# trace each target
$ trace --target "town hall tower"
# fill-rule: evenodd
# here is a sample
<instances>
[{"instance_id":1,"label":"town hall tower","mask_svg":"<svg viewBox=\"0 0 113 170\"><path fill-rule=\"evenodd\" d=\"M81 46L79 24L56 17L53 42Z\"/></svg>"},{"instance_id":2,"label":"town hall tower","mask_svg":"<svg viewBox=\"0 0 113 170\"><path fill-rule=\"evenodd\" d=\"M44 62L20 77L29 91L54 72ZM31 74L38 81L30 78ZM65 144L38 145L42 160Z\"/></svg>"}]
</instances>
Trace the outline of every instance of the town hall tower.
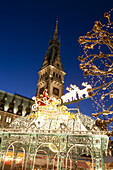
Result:
<instances>
[{"instance_id":1,"label":"town hall tower","mask_svg":"<svg viewBox=\"0 0 113 170\"><path fill-rule=\"evenodd\" d=\"M39 77L37 85L37 92L36 94L38 95L43 93L44 89L47 89L48 91L49 96L53 96L57 98L61 98L62 94L63 96L64 86L64 77L66 73L64 71L64 67L63 69L60 53L60 39L58 39L58 19L56 22L56 27L53 35L53 39L51 40L50 40L49 44L48 51L45 55L44 60L42 64L42 66L39 72L38 71Z\"/></svg>"}]
</instances>

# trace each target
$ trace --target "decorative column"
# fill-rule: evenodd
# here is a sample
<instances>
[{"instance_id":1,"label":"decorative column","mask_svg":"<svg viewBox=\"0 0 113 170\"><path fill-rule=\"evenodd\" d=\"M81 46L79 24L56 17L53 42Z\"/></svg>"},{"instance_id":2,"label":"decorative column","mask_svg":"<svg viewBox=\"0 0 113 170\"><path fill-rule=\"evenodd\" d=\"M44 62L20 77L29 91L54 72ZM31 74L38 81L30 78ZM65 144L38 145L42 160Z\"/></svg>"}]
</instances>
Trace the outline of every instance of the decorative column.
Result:
<instances>
[{"instance_id":1,"label":"decorative column","mask_svg":"<svg viewBox=\"0 0 113 170\"><path fill-rule=\"evenodd\" d=\"M54 165L55 159L53 157L53 170L54 170Z\"/></svg>"},{"instance_id":2,"label":"decorative column","mask_svg":"<svg viewBox=\"0 0 113 170\"><path fill-rule=\"evenodd\" d=\"M92 137L93 142L92 140L92 169L95 170L100 170L101 169L100 164L101 159L100 152L100 139L96 138L97 139L93 138Z\"/></svg>"},{"instance_id":3,"label":"decorative column","mask_svg":"<svg viewBox=\"0 0 113 170\"><path fill-rule=\"evenodd\" d=\"M101 149L100 147L101 151L101 166L103 170L103 139L101 137Z\"/></svg>"},{"instance_id":4,"label":"decorative column","mask_svg":"<svg viewBox=\"0 0 113 170\"><path fill-rule=\"evenodd\" d=\"M65 166L65 170L67 170L67 158L68 154L67 156L68 148L68 135L66 138L66 153Z\"/></svg>"},{"instance_id":5,"label":"decorative column","mask_svg":"<svg viewBox=\"0 0 113 170\"><path fill-rule=\"evenodd\" d=\"M29 139L28 150L26 154L25 163L25 170L27 170L27 166L29 155L31 144L31 135L30 133Z\"/></svg>"},{"instance_id":6,"label":"decorative column","mask_svg":"<svg viewBox=\"0 0 113 170\"><path fill-rule=\"evenodd\" d=\"M92 137L91 145L92 143L91 149L92 147L92 156L91 154L92 158L92 170L94 170L94 148L93 139Z\"/></svg>"},{"instance_id":7,"label":"decorative column","mask_svg":"<svg viewBox=\"0 0 113 170\"><path fill-rule=\"evenodd\" d=\"M108 144L108 140L109 140L108 136L104 135L99 135L101 136L97 135L93 135L92 138L92 167L93 165L92 169L95 170L102 170L104 169L103 164L103 150L107 149Z\"/></svg>"},{"instance_id":8,"label":"decorative column","mask_svg":"<svg viewBox=\"0 0 113 170\"><path fill-rule=\"evenodd\" d=\"M7 150L9 145L9 141L10 135L8 134L4 135L6 134L2 134L1 142L0 147L0 169L2 169L3 170L5 165L5 159L7 154Z\"/></svg>"},{"instance_id":9,"label":"decorative column","mask_svg":"<svg viewBox=\"0 0 113 170\"><path fill-rule=\"evenodd\" d=\"M14 151L12 164L11 165L11 169L15 168L15 159L16 161L18 151L20 147L14 147Z\"/></svg>"},{"instance_id":10,"label":"decorative column","mask_svg":"<svg viewBox=\"0 0 113 170\"><path fill-rule=\"evenodd\" d=\"M61 136L59 136L59 146L57 159L57 170L59 170L59 163L60 151L61 140Z\"/></svg>"},{"instance_id":11,"label":"decorative column","mask_svg":"<svg viewBox=\"0 0 113 170\"><path fill-rule=\"evenodd\" d=\"M3 135L5 134L2 134L2 137L0 139L1 139L0 146L0 170L2 166L3 153L2 149L3 139Z\"/></svg>"},{"instance_id":12,"label":"decorative column","mask_svg":"<svg viewBox=\"0 0 113 170\"><path fill-rule=\"evenodd\" d=\"M60 159L60 170L61 170L63 161L64 160L61 154Z\"/></svg>"},{"instance_id":13,"label":"decorative column","mask_svg":"<svg viewBox=\"0 0 113 170\"><path fill-rule=\"evenodd\" d=\"M38 135L37 134L35 135L33 135L32 141L30 149L30 154L29 155L31 164L30 162L30 170L33 170L35 165L35 159L37 151Z\"/></svg>"},{"instance_id":14,"label":"decorative column","mask_svg":"<svg viewBox=\"0 0 113 170\"><path fill-rule=\"evenodd\" d=\"M70 158L70 170L72 169L72 160Z\"/></svg>"}]
</instances>

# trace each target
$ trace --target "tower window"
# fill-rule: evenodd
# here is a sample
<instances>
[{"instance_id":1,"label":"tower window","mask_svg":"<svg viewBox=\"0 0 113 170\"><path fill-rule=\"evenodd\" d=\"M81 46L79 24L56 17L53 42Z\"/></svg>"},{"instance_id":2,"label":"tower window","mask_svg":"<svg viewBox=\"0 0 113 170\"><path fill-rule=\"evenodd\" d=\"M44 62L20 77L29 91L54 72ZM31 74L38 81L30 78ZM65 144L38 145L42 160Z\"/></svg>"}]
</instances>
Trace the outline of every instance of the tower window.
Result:
<instances>
[{"instance_id":1,"label":"tower window","mask_svg":"<svg viewBox=\"0 0 113 170\"><path fill-rule=\"evenodd\" d=\"M59 66L59 64L57 63L58 68Z\"/></svg>"},{"instance_id":2,"label":"tower window","mask_svg":"<svg viewBox=\"0 0 113 170\"><path fill-rule=\"evenodd\" d=\"M55 72L53 72L53 76L55 77Z\"/></svg>"},{"instance_id":3,"label":"tower window","mask_svg":"<svg viewBox=\"0 0 113 170\"><path fill-rule=\"evenodd\" d=\"M61 75L59 75L59 79L61 80Z\"/></svg>"},{"instance_id":4,"label":"tower window","mask_svg":"<svg viewBox=\"0 0 113 170\"><path fill-rule=\"evenodd\" d=\"M56 78L58 78L58 74L56 74Z\"/></svg>"}]
</instances>

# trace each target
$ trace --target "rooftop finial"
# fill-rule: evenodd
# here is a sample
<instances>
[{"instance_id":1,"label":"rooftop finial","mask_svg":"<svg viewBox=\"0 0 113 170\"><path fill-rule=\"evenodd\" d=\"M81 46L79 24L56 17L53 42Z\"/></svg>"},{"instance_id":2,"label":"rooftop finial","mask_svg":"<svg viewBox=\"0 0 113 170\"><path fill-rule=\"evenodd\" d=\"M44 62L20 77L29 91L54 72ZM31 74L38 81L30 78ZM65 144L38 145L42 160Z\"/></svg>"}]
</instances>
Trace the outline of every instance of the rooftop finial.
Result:
<instances>
[{"instance_id":1,"label":"rooftop finial","mask_svg":"<svg viewBox=\"0 0 113 170\"><path fill-rule=\"evenodd\" d=\"M57 17L56 24L55 33L59 32L58 31L58 15Z\"/></svg>"},{"instance_id":2,"label":"rooftop finial","mask_svg":"<svg viewBox=\"0 0 113 170\"><path fill-rule=\"evenodd\" d=\"M56 25L54 33L53 39L58 39L58 17L57 15Z\"/></svg>"}]
</instances>

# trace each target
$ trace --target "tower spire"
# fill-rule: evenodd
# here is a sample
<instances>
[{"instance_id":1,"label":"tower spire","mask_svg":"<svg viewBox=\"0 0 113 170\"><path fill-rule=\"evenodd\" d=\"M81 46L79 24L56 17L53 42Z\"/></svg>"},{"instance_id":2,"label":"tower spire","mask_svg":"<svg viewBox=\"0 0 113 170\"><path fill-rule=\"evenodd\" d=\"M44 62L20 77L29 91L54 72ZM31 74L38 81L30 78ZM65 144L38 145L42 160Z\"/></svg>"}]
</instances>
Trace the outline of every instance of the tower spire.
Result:
<instances>
[{"instance_id":1,"label":"tower spire","mask_svg":"<svg viewBox=\"0 0 113 170\"><path fill-rule=\"evenodd\" d=\"M58 33L58 17L57 15L56 25L55 32Z\"/></svg>"},{"instance_id":2,"label":"tower spire","mask_svg":"<svg viewBox=\"0 0 113 170\"><path fill-rule=\"evenodd\" d=\"M58 39L58 17L57 15L56 25L53 38L56 39Z\"/></svg>"},{"instance_id":3,"label":"tower spire","mask_svg":"<svg viewBox=\"0 0 113 170\"><path fill-rule=\"evenodd\" d=\"M41 94L44 90L44 89L48 89L48 92L49 96L53 96L57 98L61 98L62 94L63 96L64 84L64 77L66 73L64 71L64 67L63 69L60 53L60 37L58 41L58 17L57 17L55 30L54 31L53 37L49 42L48 53L47 51L43 61L42 66L39 72L38 71L39 77L37 85L37 95Z\"/></svg>"}]
</instances>

